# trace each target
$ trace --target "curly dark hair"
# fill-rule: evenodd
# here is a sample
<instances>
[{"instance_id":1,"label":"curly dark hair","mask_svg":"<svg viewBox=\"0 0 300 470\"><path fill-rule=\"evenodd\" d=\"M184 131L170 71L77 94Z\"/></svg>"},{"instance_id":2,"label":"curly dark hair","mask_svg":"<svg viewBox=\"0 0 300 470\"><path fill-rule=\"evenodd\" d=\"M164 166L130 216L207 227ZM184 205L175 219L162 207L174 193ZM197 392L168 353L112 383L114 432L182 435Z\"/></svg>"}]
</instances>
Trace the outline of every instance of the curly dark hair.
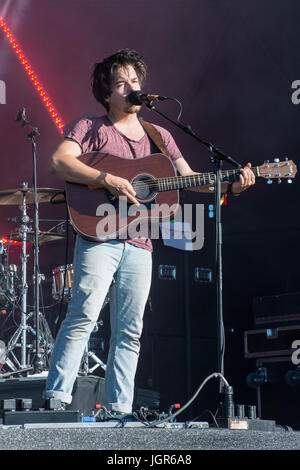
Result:
<instances>
[{"instance_id":1,"label":"curly dark hair","mask_svg":"<svg viewBox=\"0 0 300 470\"><path fill-rule=\"evenodd\" d=\"M131 65L135 70L141 86L142 87L145 81L147 72L146 65L140 54L135 51L127 49L122 49L100 62L95 64L92 76L92 88L93 94L97 101L101 103L109 111L109 104L105 101L111 94L111 82L115 71L120 67Z\"/></svg>"}]
</instances>

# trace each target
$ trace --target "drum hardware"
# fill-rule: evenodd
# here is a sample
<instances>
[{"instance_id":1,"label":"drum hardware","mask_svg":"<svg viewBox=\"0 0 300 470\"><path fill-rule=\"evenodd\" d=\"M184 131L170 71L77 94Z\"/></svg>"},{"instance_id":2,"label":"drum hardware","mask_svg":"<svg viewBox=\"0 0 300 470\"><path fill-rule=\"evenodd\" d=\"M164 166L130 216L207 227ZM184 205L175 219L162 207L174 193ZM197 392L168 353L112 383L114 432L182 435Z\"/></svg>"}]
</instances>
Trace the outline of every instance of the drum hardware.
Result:
<instances>
[{"instance_id":1,"label":"drum hardware","mask_svg":"<svg viewBox=\"0 0 300 470\"><path fill-rule=\"evenodd\" d=\"M34 238L33 248L34 252L34 320L36 332L35 345L35 354L31 367L35 373L42 372L44 367L44 359L41 354L40 347L39 292L40 283L39 264L39 202L46 202L59 203L65 201L64 191L50 188L38 188L37 183L37 150L36 141L39 134L38 128L34 126L28 121L24 106L17 116L16 121L20 122L21 127L30 129L27 138L31 142L32 152L33 176L33 187L28 189L28 183L23 183L20 189L14 190L0 191L0 204L11 205L17 205L22 204L22 214L23 218L19 233L22 241L22 253L21 257L22 271L22 276L21 299L22 299L20 332L21 338L21 371L13 371L22 373L22 369L28 369L26 362L26 352L27 346L26 341L27 323L27 296L28 286L26 281L27 267L27 256L26 249L27 233L30 231L28 226L29 218L27 215L27 204L33 204L34 208L33 228Z\"/></svg>"},{"instance_id":2,"label":"drum hardware","mask_svg":"<svg viewBox=\"0 0 300 470\"><path fill-rule=\"evenodd\" d=\"M64 203L64 192L62 189L46 188L37 188L37 201L40 203L53 203L59 201ZM0 191L0 205L23 205L23 187L15 189L5 190ZM27 185L26 191L27 195L27 199L26 197L27 204L34 204L34 188L28 188L28 183ZM12 221L16 221L16 218L11 218Z\"/></svg>"},{"instance_id":3,"label":"drum hardware","mask_svg":"<svg viewBox=\"0 0 300 470\"><path fill-rule=\"evenodd\" d=\"M65 221L63 222L59 224L58 224L57 228L57 232L62 234L66 234L66 233L68 229L68 223Z\"/></svg>"},{"instance_id":4,"label":"drum hardware","mask_svg":"<svg viewBox=\"0 0 300 470\"><path fill-rule=\"evenodd\" d=\"M30 325L30 319L34 320L34 313L33 311L26 315L26 322L20 324L9 341L2 356L2 364L0 364L0 368L5 364L13 371L12 373L0 374L0 377L7 376L27 371L32 371L34 367L26 366L24 368L14 353L14 349L19 346L23 352L24 345L22 342L23 339L24 323L26 323L26 339L29 332L36 338L36 332L35 325ZM50 356L53 347L54 341L51 331L43 313L39 311L39 328L40 334L39 338L40 350L45 358ZM28 364L30 364L32 355L35 354L34 342L31 344L26 341L26 360ZM40 278L44 278L42 274ZM19 341L21 337L21 343Z\"/></svg>"},{"instance_id":5,"label":"drum hardware","mask_svg":"<svg viewBox=\"0 0 300 470\"><path fill-rule=\"evenodd\" d=\"M65 238L65 235L61 233L57 233L49 231L50 232L45 232L39 231L38 235L39 245L40 246L43 244L48 242L61 240ZM27 232L27 241L30 243L34 244L34 232L30 230L30 231ZM10 239L13 240L19 241L21 239L22 235L19 233L13 233L10 235Z\"/></svg>"},{"instance_id":6,"label":"drum hardware","mask_svg":"<svg viewBox=\"0 0 300 470\"><path fill-rule=\"evenodd\" d=\"M17 289L17 281L19 280L18 273L18 267L13 264L7 265L0 263L0 308L7 308L11 302L12 305L16 301L17 297L16 291Z\"/></svg>"},{"instance_id":7,"label":"drum hardware","mask_svg":"<svg viewBox=\"0 0 300 470\"><path fill-rule=\"evenodd\" d=\"M28 183L23 182L19 189L0 191L0 204L19 205L22 215L8 219L14 222L19 221L20 225L17 232L8 236L8 244L10 239L13 241L20 241L22 246L21 259L21 274L19 279L16 265L9 265L7 261L7 249L1 240L0 247L0 260L2 258L2 262L0 266L0 301L8 303L14 303L17 297L15 284L18 279L20 282L19 290L21 317L21 321L19 326L11 338L5 350L4 363L12 372L1 374L1 377L24 373L34 370L34 368L29 361L29 357L33 352L37 355L45 357L49 354L54 342L52 337L51 332L46 320L40 311L38 317L38 325L35 318L33 327L27 322L35 317L34 312L27 313L27 295L28 291L27 276L27 264L29 256L27 253L27 243L34 244L35 238L30 224L33 220L28 216L27 209L27 205L34 202L32 189L28 189ZM34 255L36 260L38 249L40 244L51 241L56 241L62 239L64 235L51 232L44 232L38 231L38 245ZM62 194L61 190L45 188L39 188L37 191L39 202L50 202L57 194ZM35 337L36 343L38 342L41 350L37 352L32 343L27 345L27 335L30 331ZM35 274L37 270L35 262L35 268L33 277L34 285L40 286L40 284L43 279L43 274L39 273L36 281ZM15 347L21 348L20 361L14 352ZM43 357L41 362L45 363ZM19 199L22 195L22 201Z\"/></svg>"},{"instance_id":8,"label":"drum hardware","mask_svg":"<svg viewBox=\"0 0 300 470\"><path fill-rule=\"evenodd\" d=\"M38 130L27 119L24 106L17 116L16 121L19 121L22 127L30 129L27 139L31 142L32 152L33 174L33 187L29 188L27 183L22 183L21 187L17 189L0 191L0 205L19 205L22 213L21 221L18 236L22 244L21 263L21 322L17 330L13 336L6 350L5 362L13 371L11 374L32 370L36 373L42 372L44 365L44 358L41 353L40 346L40 315L42 315L39 310L39 290L41 279L39 271L39 202L46 202L59 203L65 201L64 191L59 189L43 188L37 188L37 162L36 139L40 135ZM30 218L27 213L27 204L33 204L34 208L33 227L33 235L34 261L34 307L33 314L35 333L35 355L31 364L27 364L26 355L28 347L26 335L28 330L27 299L28 286L27 281L27 263L28 259L27 248L27 242L30 238L31 227L29 227ZM20 337L21 359L19 363L13 351L16 346ZM19 368L18 371L8 356L12 357Z\"/></svg>"},{"instance_id":9,"label":"drum hardware","mask_svg":"<svg viewBox=\"0 0 300 470\"><path fill-rule=\"evenodd\" d=\"M33 176L33 191L29 191L29 194L32 194L32 201L34 208L34 274L35 278L34 283L34 321L36 330L35 347L35 355L32 364L34 373L39 373L43 371L44 367L44 359L41 355L39 337L40 339L39 302L39 289L40 285L39 266L39 242L38 238L39 230L39 202L42 202L39 197L42 193L39 189L37 183L37 151L36 140L38 136L40 136L38 129L29 122L26 116L27 115L24 106L17 116L16 120L20 122L23 128L28 127L30 130L27 136L28 140L31 142L32 152ZM22 314L25 318L26 322L26 310L24 310L22 305ZM52 197L49 201L49 191L47 197L47 202L51 202ZM27 198L27 202L29 203L29 198ZM26 337L26 329L24 333ZM22 246L26 245L24 242ZM27 192L28 190L28 184L27 186ZM23 198L23 204L24 202L24 196Z\"/></svg>"},{"instance_id":10,"label":"drum hardware","mask_svg":"<svg viewBox=\"0 0 300 470\"><path fill-rule=\"evenodd\" d=\"M19 206L22 213L21 222L19 229L19 237L22 242L22 252L20 256L21 260L21 283L20 287L21 295L20 294L21 302L21 323L8 344L6 351L5 362L13 372L18 372L18 367L22 372L22 369L28 368L26 357L27 351L27 340L26 336L27 328L27 293L28 289L27 280L27 260L29 255L27 253L27 232L31 229L28 225L30 219L27 213L27 199L28 183L23 182L19 191L14 191L14 194L22 194L22 204ZM21 337L21 341L20 345L21 351L21 362L18 360L13 351L20 337ZM9 359L8 355L11 355L14 362ZM3 202L0 195L0 203ZM21 202L18 199L17 203ZM17 367L13 364L17 364ZM7 203L11 203L11 201Z\"/></svg>"},{"instance_id":11,"label":"drum hardware","mask_svg":"<svg viewBox=\"0 0 300 470\"><path fill-rule=\"evenodd\" d=\"M7 345L3 362L12 372L1 374L0 372L0 377L8 377L8 376L32 371L34 370L33 366L30 366L32 359L35 355L36 352L35 347L35 341L29 342L27 340L26 347L27 359L28 366L24 367L22 365L14 353L15 348L21 348L23 347L21 335L23 331L22 323L14 333ZM39 312L39 329L40 333L39 340L40 352L43 356L45 363L50 356L54 342L50 328L42 312ZM32 310L26 317L26 335L31 334L36 339L35 321L31 326L30 319L34 320L34 313Z\"/></svg>"},{"instance_id":12,"label":"drum hardware","mask_svg":"<svg viewBox=\"0 0 300 470\"><path fill-rule=\"evenodd\" d=\"M4 341L0 340L0 371L2 367L5 362L4 360L6 348Z\"/></svg>"},{"instance_id":13,"label":"drum hardware","mask_svg":"<svg viewBox=\"0 0 300 470\"><path fill-rule=\"evenodd\" d=\"M69 221L65 219L40 219L41 222L58 222L49 232L53 233L62 234L67 234ZM54 231L55 229L55 233Z\"/></svg>"},{"instance_id":14,"label":"drum hardware","mask_svg":"<svg viewBox=\"0 0 300 470\"><path fill-rule=\"evenodd\" d=\"M101 367L105 372L106 370L106 364L102 361L99 358L96 354L91 351L89 351L88 345L87 345L84 352L83 358L81 364L80 372L79 373L83 375L88 375L92 373L99 367ZM95 362L94 366L90 367L89 363L89 359L91 359Z\"/></svg>"},{"instance_id":15,"label":"drum hardware","mask_svg":"<svg viewBox=\"0 0 300 470\"><path fill-rule=\"evenodd\" d=\"M8 307L10 303L14 303L17 297L16 293L18 277L18 267L14 264L8 264L8 255L7 248L3 241L4 240L0 240L0 308L4 309Z\"/></svg>"},{"instance_id":16,"label":"drum hardware","mask_svg":"<svg viewBox=\"0 0 300 470\"><path fill-rule=\"evenodd\" d=\"M27 260L29 256L27 253L27 232L32 228L28 226L30 219L27 213L27 197L28 183L23 182L21 186L22 196L22 204L20 208L22 215L22 223L19 229L20 237L22 241L21 266L21 323L19 328L21 337L21 368L27 368L26 354L27 346L26 332L27 295L28 291L27 278Z\"/></svg>"},{"instance_id":17,"label":"drum hardware","mask_svg":"<svg viewBox=\"0 0 300 470\"><path fill-rule=\"evenodd\" d=\"M73 280L74 272L72 263L67 265L57 267L52 270L53 281L52 284L52 295L54 300L59 301L63 303L67 303L71 300L72 294L73 284Z\"/></svg>"},{"instance_id":18,"label":"drum hardware","mask_svg":"<svg viewBox=\"0 0 300 470\"><path fill-rule=\"evenodd\" d=\"M41 332L39 339L40 348L42 353L44 357L50 356L54 344L54 340L51 331L47 322L44 315L39 311L40 332ZM27 329L32 335L36 336L36 329L29 324L27 324ZM35 353L34 345L28 345L28 352ZM34 315L33 311L27 315L27 323Z\"/></svg>"},{"instance_id":19,"label":"drum hardware","mask_svg":"<svg viewBox=\"0 0 300 470\"><path fill-rule=\"evenodd\" d=\"M80 367L79 373L83 375L88 375L92 373L99 367L101 367L105 372L106 370L106 365L94 352L90 350L90 338L85 348ZM103 326L103 321L99 320L96 324L93 330L92 334L97 333L98 333L99 327L99 326ZM101 315L101 312L105 306L109 301L109 297L107 296L100 312ZM91 359L96 363L92 366L90 366L90 359Z\"/></svg>"}]
</instances>

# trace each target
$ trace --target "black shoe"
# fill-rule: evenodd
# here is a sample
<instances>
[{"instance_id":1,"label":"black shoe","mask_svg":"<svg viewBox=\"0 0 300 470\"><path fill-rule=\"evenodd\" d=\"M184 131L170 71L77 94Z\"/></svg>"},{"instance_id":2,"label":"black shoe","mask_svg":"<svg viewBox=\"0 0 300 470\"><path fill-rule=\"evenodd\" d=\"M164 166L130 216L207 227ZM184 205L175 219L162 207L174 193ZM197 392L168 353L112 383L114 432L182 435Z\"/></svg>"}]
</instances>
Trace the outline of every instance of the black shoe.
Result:
<instances>
[{"instance_id":1,"label":"black shoe","mask_svg":"<svg viewBox=\"0 0 300 470\"><path fill-rule=\"evenodd\" d=\"M45 404L45 409L51 411L51 410L56 411L66 411L68 404L64 402L59 399L53 398L47 398Z\"/></svg>"}]
</instances>

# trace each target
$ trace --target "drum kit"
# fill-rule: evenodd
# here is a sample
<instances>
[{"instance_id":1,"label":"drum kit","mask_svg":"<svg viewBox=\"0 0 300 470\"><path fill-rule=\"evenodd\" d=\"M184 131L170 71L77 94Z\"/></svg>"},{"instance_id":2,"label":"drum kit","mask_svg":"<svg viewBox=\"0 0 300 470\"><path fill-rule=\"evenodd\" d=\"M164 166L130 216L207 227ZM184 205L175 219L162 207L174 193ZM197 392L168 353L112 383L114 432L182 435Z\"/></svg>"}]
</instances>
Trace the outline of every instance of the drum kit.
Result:
<instances>
[{"instance_id":1,"label":"drum kit","mask_svg":"<svg viewBox=\"0 0 300 470\"><path fill-rule=\"evenodd\" d=\"M28 214L28 204L34 204L33 189L29 188L27 183L23 183L18 189L0 191L0 205L18 205L23 215L8 220L20 221L17 231L0 239L0 312L4 313L11 308L20 310L20 323L7 344L0 340L0 378L9 377L14 375L31 373L34 369L32 361L36 354L38 349L42 358L43 370L47 369L54 341L50 328L43 313L38 309L38 316L32 311L28 313L28 305L27 298L28 288L27 275L28 271L27 267L29 255L27 253L28 244L32 245L35 253L39 251L41 245L65 239L68 228L68 221L62 220L55 227L57 231L38 231L38 247L35 246L36 238L31 226L31 220ZM52 297L55 302L64 305L68 304L72 296L74 270L72 263L64 266L58 266L52 270ZM106 368L105 363L100 360L94 352L90 351L87 343L79 373L87 375L100 366L104 371ZM37 188L36 194L39 203L55 203L65 202L64 192L58 189L46 188ZM15 244L21 248L21 266L14 264L9 264L9 253L10 247ZM34 268L33 281L37 273L38 287L45 278L38 270ZM28 343L28 333L36 340ZM94 332L98 329L100 322L96 324ZM90 358L96 364L91 367ZM16 353L16 348L20 348L20 353ZM108 296L104 305L109 302Z\"/></svg>"}]
</instances>

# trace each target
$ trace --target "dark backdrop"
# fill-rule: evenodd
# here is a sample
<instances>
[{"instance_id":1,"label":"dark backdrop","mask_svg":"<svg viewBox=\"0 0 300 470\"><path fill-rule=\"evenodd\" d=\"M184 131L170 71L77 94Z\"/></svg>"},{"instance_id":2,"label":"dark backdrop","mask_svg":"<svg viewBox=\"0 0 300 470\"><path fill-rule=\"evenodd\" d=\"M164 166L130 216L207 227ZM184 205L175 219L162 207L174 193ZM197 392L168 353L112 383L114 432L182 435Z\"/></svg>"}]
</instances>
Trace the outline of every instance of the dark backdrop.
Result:
<instances>
[{"instance_id":1,"label":"dark backdrop","mask_svg":"<svg viewBox=\"0 0 300 470\"><path fill-rule=\"evenodd\" d=\"M123 47L139 50L150 67L146 90L178 98L183 104L182 120L204 139L210 141L243 164L259 165L268 159L288 157L298 163L300 106L292 103L292 82L300 78L298 31L300 18L300 6L298 0L126 0L42 0L4 0L1 4L1 13L40 79L65 123L83 114L105 112L95 101L90 91L90 76L94 63ZM223 220L224 319L226 336L225 374L240 402L256 402L255 392L246 386L246 376L255 364L244 359L243 332L253 326L252 302L254 297L299 291L299 226L298 207L299 185L296 177L294 184L269 185L263 180L257 181L256 187L229 202L222 210ZM198 284L193 279L194 266L215 269L214 220L208 218L208 204L213 202L210 197L185 191L181 202L201 202L205 204L205 243L202 250L188 254L165 247L159 240L155 244L151 310L147 305L141 358L137 379L140 385L160 391L164 410L175 401L185 402L206 376L217 369L215 284ZM1 189L17 188L24 180L32 184L32 154L26 131L15 122L16 113L24 106L29 120L41 131L38 140L38 186L63 188L63 184L47 172L47 160L61 140L61 136L43 105L4 34L0 30L0 79L6 83L6 104L0 104L1 138ZM172 132L180 148L194 170L204 171L213 170L206 149L158 116L143 108L142 117L164 126ZM40 267L46 278L43 285L43 300L47 306L54 302L51 296L52 268L66 264L66 245L63 241L41 246ZM40 230L47 230L56 223L43 221L47 218L65 220L66 207L40 203ZM217 397L217 385L210 383L195 402L192 414L196 416L207 407L214 409ZM17 206L2 206L0 210L0 236L7 236L16 230L16 224L7 220L19 214ZM177 265L177 281L159 281L157 273L159 263ZM179 110L174 103L157 105L175 119ZM11 325L7 320L2 330L2 336L11 334L18 317L17 312ZM10 249L10 263L20 264L18 247ZM53 329L55 314L51 308L46 310L47 318ZM72 261L73 240L71 236L68 249L68 262ZM191 338L186 337L186 316L191 323ZM29 272L33 261L31 252Z\"/></svg>"}]
</instances>

